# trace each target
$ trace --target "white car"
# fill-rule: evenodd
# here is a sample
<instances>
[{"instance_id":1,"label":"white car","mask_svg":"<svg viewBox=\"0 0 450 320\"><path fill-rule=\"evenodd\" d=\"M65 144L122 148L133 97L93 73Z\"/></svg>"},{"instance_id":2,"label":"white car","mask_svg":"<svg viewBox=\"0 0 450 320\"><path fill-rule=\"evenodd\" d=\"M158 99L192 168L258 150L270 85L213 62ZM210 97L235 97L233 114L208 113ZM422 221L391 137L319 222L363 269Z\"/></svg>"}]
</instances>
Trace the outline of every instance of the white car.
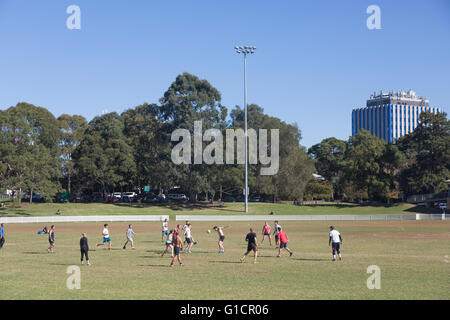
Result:
<instances>
[{"instance_id":1,"label":"white car","mask_svg":"<svg viewBox=\"0 0 450 320\"><path fill-rule=\"evenodd\" d=\"M443 210L445 209L446 211L447 207L447 204L444 202L443 202L439 204L439 208Z\"/></svg>"},{"instance_id":2,"label":"white car","mask_svg":"<svg viewBox=\"0 0 450 320\"><path fill-rule=\"evenodd\" d=\"M133 198L137 196L138 195L134 192L126 192L121 195L123 196L127 196Z\"/></svg>"},{"instance_id":3,"label":"white car","mask_svg":"<svg viewBox=\"0 0 450 320\"><path fill-rule=\"evenodd\" d=\"M186 195L182 194L168 194L168 198L174 200L188 200L188 197Z\"/></svg>"},{"instance_id":4,"label":"white car","mask_svg":"<svg viewBox=\"0 0 450 320\"><path fill-rule=\"evenodd\" d=\"M120 192L114 192L112 196L113 196L113 198L121 199L122 195Z\"/></svg>"}]
</instances>

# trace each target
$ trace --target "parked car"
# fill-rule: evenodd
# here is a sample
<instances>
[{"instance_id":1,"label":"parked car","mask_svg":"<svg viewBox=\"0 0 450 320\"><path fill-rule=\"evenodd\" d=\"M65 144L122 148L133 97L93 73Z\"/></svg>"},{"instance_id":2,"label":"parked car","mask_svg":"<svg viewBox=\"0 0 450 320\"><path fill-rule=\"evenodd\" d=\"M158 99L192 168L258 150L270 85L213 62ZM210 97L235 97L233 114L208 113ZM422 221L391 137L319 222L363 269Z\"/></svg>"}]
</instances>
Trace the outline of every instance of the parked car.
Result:
<instances>
[{"instance_id":1,"label":"parked car","mask_svg":"<svg viewBox=\"0 0 450 320\"><path fill-rule=\"evenodd\" d=\"M123 195L121 199L122 202L128 203L133 202L133 197L132 197L128 195Z\"/></svg>"},{"instance_id":2,"label":"parked car","mask_svg":"<svg viewBox=\"0 0 450 320\"><path fill-rule=\"evenodd\" d=\"M236 199L234 197L230 196L226 197L224 201L227 202L236 202Z\"/></svg>"},{"instance_id":3,"label":"parked car","mask_svg":"<svg viewBox=\"0 0 450 320\"><path fill-rule=\"evenodd\" d=\"M128 196L132 198L136 198L137 194L134 192L125 192L122 194L122 198L124 196Z\"/></svg>"},{"instance_id":4,"label":"parked car","mask_svg":"<svg viewBox=\"0 0 450 320\"><path fill-rule=\"evenodd\" d=\"M172 200L176 200L181 201L179 200L185 201L190 199L185 195L183 194L168 194L168 198Z\"/></svg>"},{"instance_id":5,"label":"parked car","mask_svg":"<svg viewBox=\"0 0 450 320\"><path fill-rule=\"evenodd\" d=\"M92 197L92 201L94 202L101 203L99 202L104 202L103 196L99 193L94 193Z\"/></svg>"},{"instance_id":6,"label":"parked car","mask_svg":"<svg viewBox=\"0 0 450 320\"><path fill-rule=\"evenodd\" d=\"M122 196L123 195L119 192L114 192L112 195L112 197L120 200Z\"/></svg>"}]
</instances>

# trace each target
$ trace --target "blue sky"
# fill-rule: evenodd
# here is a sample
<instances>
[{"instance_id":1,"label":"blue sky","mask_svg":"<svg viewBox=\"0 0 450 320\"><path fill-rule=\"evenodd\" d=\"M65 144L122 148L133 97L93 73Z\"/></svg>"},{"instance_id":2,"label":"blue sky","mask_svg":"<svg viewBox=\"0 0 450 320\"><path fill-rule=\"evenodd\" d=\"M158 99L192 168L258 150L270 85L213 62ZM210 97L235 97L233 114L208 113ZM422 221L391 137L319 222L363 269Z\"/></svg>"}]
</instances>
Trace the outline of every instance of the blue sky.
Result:
<instances>
[{"instance_id":1,"label":"blue sky","mask_svg":"<svg viewBox=\"0 0 450 320\"><path fill-rule=\"evenodd\" d=\"M397 0L288 1L242 0L148 0L144 1L64 0L0 0L0 109L5 109L22 101L45 107L57 116L63 113L80 114L90 120L104 110L121 112L145 102L156 103L178 74L187 71L211 82L222 93L222 103L230 109L243 103L242 57L234 53L234 45L253 45L258 48L256 54L248 58L248 102L260 105L268 113L290 123L297 123L302 132L302 144L308 147L331 135L346 140L351 133L351 109L361 107L373 92L411 89L428 98L432 106L442 107L447 113L450 103L450 0L415 1ZM69 30L66 26L66 8L73 3L81 8L81 30ZM373 3L381 8L381 30L368 30L366 8Z\"/></svg>"}]
</instances>

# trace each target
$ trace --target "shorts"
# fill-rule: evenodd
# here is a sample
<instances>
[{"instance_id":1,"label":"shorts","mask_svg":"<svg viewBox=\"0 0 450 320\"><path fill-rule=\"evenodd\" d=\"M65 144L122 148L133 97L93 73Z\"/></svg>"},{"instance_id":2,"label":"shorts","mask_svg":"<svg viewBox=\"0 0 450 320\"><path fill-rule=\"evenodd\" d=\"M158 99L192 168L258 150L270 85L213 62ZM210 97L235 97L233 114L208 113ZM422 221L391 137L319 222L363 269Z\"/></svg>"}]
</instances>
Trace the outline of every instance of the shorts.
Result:
<instances>
[{"instance_id":1,"label":"shorts","mask_svg":"<svg viewBox=\"0 0 450 320\"><path fill-rule=\"evenodd\" d=\"M175 246L173 252L174 250L174 255L179 255L180 253L180 247Z\"/></svg>"},{"instance_id":2,"label":"shorts","mask_svg":"<svg viewBox=\"0 0 450 320\"><path fill-rule=\"evenodd\" d=\"M127 242L126 240L127 244L128 242L133 243L133 239L131 238L127 238Z\"/></svg>"},{"instance_id":3,"label":"shorts","mask_svg":"<svg viewBox=\"0 0 450 320\"><path fill-rule=\"evenodd\" d=\"M103 239L103 243L106 243L111 242L110 238L108 237L104 237Z\"/></svg>"},{"instance_id":4,"label":"shorts","mask_svg":"<svg viewBox=\"0 0 450 320\"><path fill-rule=\"evenodd\" d=\"M166 241L166 246L172 245L172 241Z\"/></svg>"},{"instance_id":5,"label":"shorts","mask_svg":"<svg viewBox=\"0 0 450 320\"><path fill-rule=\"evenodd\" d=\"M225 236L220 236L219 239L219 241L223 242L225 238Z\"/></svg>"},{"instance_id":6,"label":"shorts","mask_svg":"<svg viewBox=\"0 0 450 320\"><path fill-rule=\"evenodd\" d=\"M287 248L287 243L280 243L280 249L285 248Z\"/></svg>"},{"instance_id":7,"label":"shorts","mask_svg":"<svg viewBox=\"0 0 450 320\"><path fill-rule=\"evenodd\" d=\"M50 245L52 245L56 242L54 240L50 239L49 240Z\"/></svg>"},{"instance_id":8,"label":"shorts","mask_svg":"<svg viewBox=\"0 0 450 320\"><path fill-rule=\"evenodd\" d=\"M270 236L270 233L264 233L264 236Z\"/></svg>"},{"instance_id":9,"label":"shorts","mask_svg":"<svg viewBox=\"0 0 450 320\"><path fill-rule=\"evenodd\" d=\"M191 238L187 238L185 239L188 244L190 244L192 242Z\"/></svg>"},{"instance_id":10,"label":"shorts","mask_svg":"<svg viewBox=\"0 0 450 320\"><path fill-rule=\"evenodd\" d=\"M335 251L339 251L340 249L340 243L337 243L333 242L332 245L332 250Z\"/></svg>"},{"instance_id":11,"label":"shorts","mask_svg":"<svg viewBox=\"0 0 450 320\"><path fill-rule=\"evenodd\" d=\"M278 240L278 234L275 234L275 239Z\"/></svg>"},{"instance_id":12,"label":"shorts","mask_svg":"<svg viewBox=\"0 0 450 320\"><path fill-rule=\"evenodd\" d=\"M257 250L257 248L255 244L253 243L249 243L247 248L247 252L253 251L256 252Z\"/></svg>"},{"instance_id":13,"label":"shorts","mask_svg":"<svg viewBox=\"0 0 450 320\"><path fill-rule=\"evenodd\" d=\"M166 231L162 231L162 235L165 236L167 236L169 234L168 230L164 230Z\"/></svg>"}]
</instances>

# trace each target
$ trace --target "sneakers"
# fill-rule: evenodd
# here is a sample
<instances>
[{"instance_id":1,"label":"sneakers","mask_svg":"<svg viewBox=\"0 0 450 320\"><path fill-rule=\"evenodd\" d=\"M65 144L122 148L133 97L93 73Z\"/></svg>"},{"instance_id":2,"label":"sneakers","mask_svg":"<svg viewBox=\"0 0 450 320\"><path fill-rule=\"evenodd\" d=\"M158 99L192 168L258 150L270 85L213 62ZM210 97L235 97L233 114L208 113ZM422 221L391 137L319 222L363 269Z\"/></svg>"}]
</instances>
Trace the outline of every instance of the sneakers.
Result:
<instances>
[{"instance_id":1,"label":"sneakers","mask_svg":"<svg viewBox=\"0 0 450 320\"><path fill-rule=\"evenodd\" d=\"M278 253L277 258L280 258L280 255Z\"/></svg>"},{"instance_id":2,"label":"sneakers","mask_svg":"<svg viewBox=\"0 0 450 320\"><path fill-rule=\"evenodd\" d=\"M290 252L290 256L294 255L293 254L293 252Z\"/></svg>"}]
</instances>

